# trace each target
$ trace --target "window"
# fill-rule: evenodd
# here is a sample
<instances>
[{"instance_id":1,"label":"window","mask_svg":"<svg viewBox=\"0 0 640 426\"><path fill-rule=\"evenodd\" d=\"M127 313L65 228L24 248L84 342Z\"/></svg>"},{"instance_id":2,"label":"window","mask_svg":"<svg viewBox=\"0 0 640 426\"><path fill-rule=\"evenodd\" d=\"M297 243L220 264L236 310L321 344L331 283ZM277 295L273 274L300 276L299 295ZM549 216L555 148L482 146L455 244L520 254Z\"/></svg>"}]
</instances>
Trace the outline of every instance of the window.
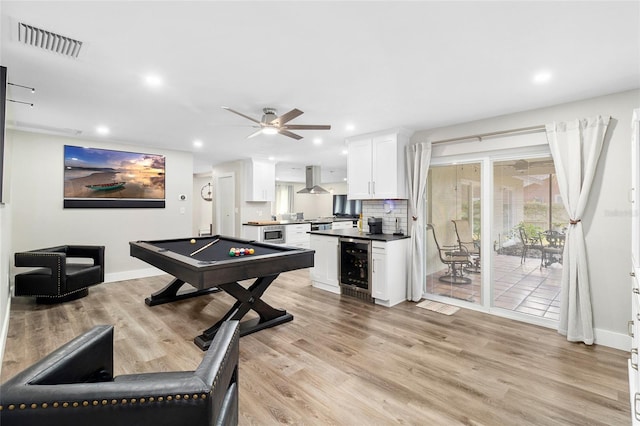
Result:
<instances>
[{"instance_id":1,"label":"window","mask_svg":"<svg viewBox=\"0 0 640 426\"><path fill-rule=\"evenodd\" d=\"M281 214L293 212L294 188L292 184L281 184L276 184L275 205L274 214L279 215Z\"/></svg>"}]
</instances>

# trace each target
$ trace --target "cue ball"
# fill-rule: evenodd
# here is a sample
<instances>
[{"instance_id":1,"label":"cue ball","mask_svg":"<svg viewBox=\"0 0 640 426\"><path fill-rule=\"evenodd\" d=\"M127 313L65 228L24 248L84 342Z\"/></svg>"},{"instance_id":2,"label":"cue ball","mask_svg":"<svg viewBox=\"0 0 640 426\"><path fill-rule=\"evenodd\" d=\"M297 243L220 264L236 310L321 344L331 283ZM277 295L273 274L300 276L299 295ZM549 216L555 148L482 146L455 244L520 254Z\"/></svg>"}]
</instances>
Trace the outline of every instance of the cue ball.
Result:
<instances>
[{"instance_id":1,"label":"cue ball","mask_svg":"<svg viewBox=\"0 0 640 426\"><path fill-rule=\"evenodd\" d=\"M191 239L190 242L191 244L195 244L196 242L196 240L195 239Z\"/></svg>"}]
</instances>

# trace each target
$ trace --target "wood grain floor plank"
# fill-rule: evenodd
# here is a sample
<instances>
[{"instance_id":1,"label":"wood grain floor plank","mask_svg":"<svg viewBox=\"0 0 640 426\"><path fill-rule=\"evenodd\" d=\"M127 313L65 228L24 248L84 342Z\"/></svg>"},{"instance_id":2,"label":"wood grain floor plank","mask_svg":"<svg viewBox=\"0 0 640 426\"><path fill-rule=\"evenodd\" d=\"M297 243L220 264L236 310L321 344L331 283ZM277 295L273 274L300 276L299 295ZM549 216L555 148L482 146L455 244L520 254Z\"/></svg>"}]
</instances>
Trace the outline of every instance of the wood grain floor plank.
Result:
<instances>
[{"instance_id":1,"label":"wood grain floor plank","mask_svg":"<svg viewBox=\"0 0 640 426\"><path fill-rule=\"evenodd\" d=\"M294 321L242 337L240 344L240 425L294 424L299 425L458 425L625 425L630 423L626 363L629 354L610 348L570 343L553 330L463 309L451 316L431 312L408 302L389 308L315 289L310 284L307 270L282 273L263 296L267 302L294 315ZM9 329L0 378L3 382L70 339L97 324L115 324L114 354L116 374L140 372L193 370L204 357L192 339L214 323L236 300L222 292L149 308L143 300L171 280L167 275L105 284L92 288L88 297L59 305L39 306L26 297L12 300Z\"/></svg>"}]
</instances>

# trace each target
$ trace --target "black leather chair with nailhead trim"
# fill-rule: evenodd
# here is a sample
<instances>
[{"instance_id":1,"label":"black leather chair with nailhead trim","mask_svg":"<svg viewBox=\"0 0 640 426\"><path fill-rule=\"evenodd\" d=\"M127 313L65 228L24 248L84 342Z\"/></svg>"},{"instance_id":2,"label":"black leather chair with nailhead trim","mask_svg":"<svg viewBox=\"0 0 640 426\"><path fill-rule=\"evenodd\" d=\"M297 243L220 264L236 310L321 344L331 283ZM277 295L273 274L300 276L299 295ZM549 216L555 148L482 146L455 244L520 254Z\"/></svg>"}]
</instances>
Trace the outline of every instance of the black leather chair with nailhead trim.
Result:
<instances>
[{"instance_id":1,"label":"black leather chair with nailhead trim","mask_svg":"<svg viewBox=\"0 0 640 426\"><path fill-rule=\"evenodd\" d=\"M183 425L195 426L216 425L238 425L238 393L239 321L227 321L219 330L196 371L150 373L113 376L113 326L97 326L66 344L0 386L0 426L80 425L101 426L132 425L140 426Z\"/></svg>"},{"instance_id":2,"label":"black leather chair with nailhead trim","mask_svg":"<svg viewBox=\"0 0 640 426\"><path fill-rule=\"evenodd\" d=\"M15 275L15 296L36 296L36 303L58 303L88 296L88 287L104 282L104 246L66 245L24 252L15 253L15 267L38 268ZM91 263L83 261L84 259L92 261Z\"/></svg>"}]
</instances>

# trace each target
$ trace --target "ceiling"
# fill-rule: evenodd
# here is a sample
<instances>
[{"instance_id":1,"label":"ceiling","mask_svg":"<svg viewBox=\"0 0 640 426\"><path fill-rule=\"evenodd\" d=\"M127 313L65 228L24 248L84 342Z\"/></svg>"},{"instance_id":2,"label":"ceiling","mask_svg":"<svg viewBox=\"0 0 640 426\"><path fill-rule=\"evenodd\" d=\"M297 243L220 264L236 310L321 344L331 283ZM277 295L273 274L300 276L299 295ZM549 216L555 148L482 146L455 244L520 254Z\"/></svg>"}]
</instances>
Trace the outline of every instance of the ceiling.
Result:
<instances>
[{"instance_id":1,"label":"ceiling","mask_svg":"<svg viewBox=\"0 0 640 426\"><path fill-rule=\"evenodd\" d=\"M8 127L90 140L98 140L194 152L194 173L211 170L212 165L244 158L274 158L279 178L304 181L304 165L317 165L338 175L346 169L345 137L396 127L414 130L427 129L613 93L640 87L640 1L522 2L341 1L333 2L108 1L64 2L2 1L0 63L8 68L10 82L36 88L35 93L15 85L8 88L8 98L35 104L33 108L14 102L7 103ZM246 139L254 130L250 121L222 109L224 105L260 120L264 106L276 108L280 114L297 107L305 113L290 124L331 124L329 131L301 130L299 141L280 135L263 135ZM18 22L83 41L78 58L71 58L18 42ZM152 72L164 81L160 87L147 87L144 79ZM551 77L544 85L533 82L535 74L547 71ZM95 133L99 124L110 128L108 136ZM202 147L194 147L193 140L201 140Z\"/></svg>"}]
</instances>

